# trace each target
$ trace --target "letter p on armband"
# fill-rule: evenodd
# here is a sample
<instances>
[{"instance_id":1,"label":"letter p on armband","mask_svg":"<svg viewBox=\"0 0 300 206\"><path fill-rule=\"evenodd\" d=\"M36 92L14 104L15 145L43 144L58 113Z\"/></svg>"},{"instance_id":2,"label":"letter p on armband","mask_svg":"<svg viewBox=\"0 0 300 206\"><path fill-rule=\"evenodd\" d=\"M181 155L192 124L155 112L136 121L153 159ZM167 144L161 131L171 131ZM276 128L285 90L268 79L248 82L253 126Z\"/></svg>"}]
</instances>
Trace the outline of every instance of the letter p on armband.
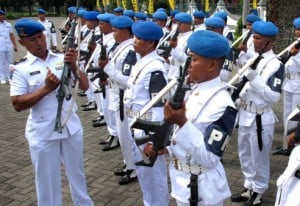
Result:
<instances>
[{"instance_id":1,"label":"letter p on armband","mask_svg":"<svg viewBox=\"0 0 300 206\"><path fill-rule=\"evenodd\" d=\"M214 141L220 142L221 140L222 142L223 137L223 133L221 131L214 129L213 129L208 140L208 144L212 145Z\"/></svg>"}]
</instances>

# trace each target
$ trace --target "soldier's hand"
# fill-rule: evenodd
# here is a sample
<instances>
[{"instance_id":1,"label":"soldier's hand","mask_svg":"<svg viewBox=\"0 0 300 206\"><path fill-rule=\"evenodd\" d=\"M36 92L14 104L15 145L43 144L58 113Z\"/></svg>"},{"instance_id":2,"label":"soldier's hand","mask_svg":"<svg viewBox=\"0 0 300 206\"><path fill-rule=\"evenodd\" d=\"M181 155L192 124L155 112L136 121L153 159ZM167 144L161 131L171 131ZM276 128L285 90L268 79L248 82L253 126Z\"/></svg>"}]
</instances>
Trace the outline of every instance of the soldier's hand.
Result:
<instances>
[{"instance_id":1,"label":"soldier's hand","mask_svg":"<svg viewBox=\"0 0 300 206\"><path fill-rule=\"evenodd\" d=\"M299 48L298 48L294 46L294 47L291 48L289 52L292 56L294 56L299 53Z\"/></svg>"},{"instance_id":2,"label":"soldier's hand","mask_svg":"<svg viewBox=\"0 0 300 206\"><path fill-rule=\"evenodd\" d=\"M98 65L100 68L104 68L108 62L108 58L106 57L105 59L99 58L98 61Z\"/></svg>"},{"instance_id":3,"label":"soldier's hand","mask_svg":"<svg viewBox=\"0 0 300 206\"><path fill-rule=\"evenodd\" d=\"M177 40L170 39L169 42L169 46L172 48L176 48L177 46Z\"/></svg>"},{"instance_id":4,"label":"soldier's hand","mask_svg":"<svg viewBox=\"0 0 300 206\"><path fill-rule=\"evenodd\" d=\"M247 45L242 43L237 47L240 49L240 50L246 52L247 50Z\"/></svg>"},{"instance_id":5,"label":"soldier's hand","mask_svg":"<svg viewBox=\"0 0 300 206\"><path fill-rule=\"evenodd\" d=\"M45 81L45 87L49 92L55 90L58 86L60 82L60 81L54 73L53 74L49 68L48 67L47 75Z\"/></svg>"},{"instance_id":6,"label":"soldier's hand","mask_svg":"<svg viewBox=\"0 0 300 206\"><path fill-rule=\"evenodd\" d=\"M144 151L143 151L146 156L153 158L155 158L157 156L157 152L153 149L153 144L149 143L146 143L145 148L144 146Z\"/></svg>"},{"instance_id":7,"label":"soldier's hand","mask_svg":"<svg viewBox=\"0 0 300 206\"><path fill-rule=\"evenodd\" d=\"M170 102L167 102L164 107L164 116L166 120L172 123L174 123L181 127L187 122L187 118L185 114L186 112L185 103L183 103L181 108L177 110L174 110L169 103Z\"/></svg>"},{"instance_id":8,"label":"soldier's hand","mask_svg":"<svg viewBox=\"0 0 300 206\"><path fill-rule=\"evenodd\" d=\"M77 58L77 53L75 48L69 48L65 53L64 60L66 63L70 63L72 67L75 66L76 66Z\"/></svg>"}]
</instances>

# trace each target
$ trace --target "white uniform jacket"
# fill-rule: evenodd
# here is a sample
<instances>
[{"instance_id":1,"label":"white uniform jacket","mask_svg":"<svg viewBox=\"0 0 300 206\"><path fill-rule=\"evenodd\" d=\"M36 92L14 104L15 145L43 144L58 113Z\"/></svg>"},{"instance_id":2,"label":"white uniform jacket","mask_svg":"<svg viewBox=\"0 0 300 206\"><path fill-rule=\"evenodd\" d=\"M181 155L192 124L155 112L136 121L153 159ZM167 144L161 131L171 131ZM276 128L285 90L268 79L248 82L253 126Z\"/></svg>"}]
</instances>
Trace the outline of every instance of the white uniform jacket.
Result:
<instances>
[{"instance_id":1,"label":"white uniform jacket","mask_svg":"<svg viewBox=\"0 0 300 206\"><path fill-rule=\"evenodd\" d=\"M127 87L127 83L129 76L127 76L122 73L123 69L123 63L126 58L128 53L130 50L134 51L133 44L133 39L128 39L128 40L121 42L111 54L110 52L109 59L110 59L108 64L104 67L104 71L108 74L109 78L109 81L111 85L111 89L109 95L110 95L109 100L109 109L113 111L118 111L119 109L120 101L119 92L120 94L120 89L124 89Z\"/></svg>"},{"instance_id":2,"label":"white uniform jacket","mask_svg":"<svg viewBox=\"0 0 300 206\"><path fill-rule=\"evenodd\" d=\"M227 106L235 107L228 92L225 85L221 81L220 77L218 77L209 81L194 85L191 91L187 94L186 109L186 115L189 121L181 128L176 128L169 147L168 148L169 154L171 158L175 158L182 162L200 165L207 170L198 176L198 197L202 200L199 202L208 205L212 205L221 201L230 196L230 190L227 181L224 169L220 161L220 157L206 149L204 137L206 129L209 125L219 119L223 114ZM190 194L190 188L186 186L190 183L190 173L178 170L174 166L174 164L171 160L169 166L172 190L172 196L182 202L189 203Z\"/></svg>"},{"instance_id":3,"label":"white uniform jacket","mask_svg":"<svg viewBox=\"0 0 300 206\"><path fill-rule=\"evenodd\" d=\"M252 57L256 54L254 47L253 40L253 35L252 33L246 43L247 45L247 50L246 52L242 51L240 52L237 62L240 67L241 67Z\"/></svg>"},{"instance_id":4,"label":"white uniform jacket","mask_svg":"<svg viewBox=\"0 0 300 206\"><path fill-rule=\"evenodd\" d=\"M54 131L58 102L56 97L58 88L47 95L43 97L40 101L30 108L30 113L27 121L25 135L28 140L37 140L41 141L65 138L68 138L68 132L72 135L81 129L81 125L80 120L76 113L77 107L75 103L72 109L71 107L72 112L61 134ZM10 91L10 96L14 96L28 94L36 91L44 86L48 68L50 69L60 80L64 65L62 53L56 54L49 51L48 58L44 61L28 52L27 55L27 59L16 65L12 66L14 70ZM62 120L64 120L73 100L72 99L68 101L64 100L62 112Z\"/></svg>"},{"instance_id":5,"label":"white uniform jacket","mask_svg":"<svg viewBox=\"0 0 300 206\"><path fill-rule=\"evenodd\" d=\"M268 125L273 124L278 121L276 116L271 108L272 104L279 102L281 94L278 92L273 91L267 83L269 79L280 67L280 62L275 54L270 50L262 55L263 59L258 63L256 70L258 74L253 81L246 83L240 94L240 99L248 104L253 105L260 108L264 108L264 112L262 115L262 125ZM252 112L246 111L241 107L239 110L239 125L246 126L251 126L255 121L256 117L256 113Z\"/></svg>"},{"instance_id":6,"label":"white uniform jacket","mask_svg":"<svg viewBox=\"0 0 300 206\"><path fill-rule=\"evenodd\" d=\"M300 93L300 53L296 54L298 55L293 56L286 62L285 67L285 72L286 76L290 76L290 78L285 78L282 89L285 91L292 93Z\"/></svg>"},{"instance_id":7,"label":"white uniform jacket","mask_svg":"<svg viewBox=\"0 0 300 206\"><path fill-rule=\"evenodd\" d=\"M128 87L125 91L124 97L124 101L126 109L134 112L135 113L139 111L150 101L149 84L150 84L151 72L158 71L162 71L165 77L167 76L163 58L157 55L156 51L154 51L149 54L145 56L137 62L135 66L133 66L130 76L128 80ZM163 119L163 107L155 107L150 109L149 114L151 113L151 120L156 121L154 120L159 120L159 121Z\"/></svg>"},{"instance_id":8,"label":"white uniform jacket","mask_svg":"<svg viewBox=\"0 0 300 206\"><path fill-rule=\"evenodd\" d=\"M177 46L171 50L171 54L170 63L168 74L169 79L172 78L178 78L179 76L179 69L180 65L184 64L187 58L187 41L190 36L193 32L191 31L190 31L183 33L179 33L178 37Z\"/></svg>"},{"instance_id":9,"label":"white uniform jacket","mask_svg":"<svg viewBox=\"0 0 300 206\"><path fill-rule=\"evenodd\" d=\"M51 46L57 46L57 40L56 31L54 25L54 23L46 19L45 20L45 21L38 20L38 22L40 22L45 28L45 29L44 33L46 37L47 47L49 49L51 49Z\"/></svg>"},{"instance_id":10,"label":"white uniform jacket","mask_svg":"<svg viewBox=\"0 0 300 206\"><path fill-rule=\"evenodd\" d=\"M287 167L281 176L277 179L277 184L278 189L277 194L275 206L299 206L300 204L300 197L299 193L300 189L300 181L299 177L296 177L295 174L297 170L300 170L300 144L293 149L293 150L289 158L288 166Z\"/></svg>"}]
</instances>

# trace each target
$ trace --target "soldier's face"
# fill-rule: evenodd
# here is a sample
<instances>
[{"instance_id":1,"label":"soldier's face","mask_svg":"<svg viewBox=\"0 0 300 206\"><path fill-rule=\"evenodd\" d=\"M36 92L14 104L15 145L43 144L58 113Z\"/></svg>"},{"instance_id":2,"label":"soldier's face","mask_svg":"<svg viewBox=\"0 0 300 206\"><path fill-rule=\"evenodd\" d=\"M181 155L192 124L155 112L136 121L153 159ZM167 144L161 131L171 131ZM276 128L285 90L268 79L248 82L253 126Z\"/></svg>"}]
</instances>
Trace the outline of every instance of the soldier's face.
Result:
<instances>
[{"instance_id":1,"label":"soldier's face","mask_svg":"<svg viewBox=\"0 0 300 206\"><path fill-rule=\"evenodd\" d=\"M188 69L189 78L191 82L195 83L199 83L204 82L208 80L212 79L212 75L215 74L216 69L215 68L213 64L214 64L214 60L210 59L200 56L193 52L188 53L191 57L191 63L189 68Z\"/></svg>"},{"instance_id":2,"label":"soldier's face","mask_svg":"<svg viewBox=\"0 0 300 206\"><path fill-rule=\"evenodd\" d=\"M300 36L300 28L295 28L295 34L298 39Z\"/></svg>"},{"instance_id":3,"label":"soldier's face","mask_svg":"<svg viewBox=\"0 0 300 206\"><path fill-rule=\"evenodd\" d=\"M40 58L45 59L47 55L47 49L46 40L45 36L43 32L40 32L36 34L28 37L23 37L19 39L19 43L23 46L31 53L35 56Z\"/></svg>"},{"instance_id":4,"label":"soldier's face","mask_svg":"<svg viewBox=\"0 0 300 206\"><path fill-rule=\"evenodd\" d=\"M265 52L270 50L272 46L272 39L269 37L258 34L254 34L253 37L253 41L254 47L256 52L261 53Z\"/></svg>"}]
</instances>

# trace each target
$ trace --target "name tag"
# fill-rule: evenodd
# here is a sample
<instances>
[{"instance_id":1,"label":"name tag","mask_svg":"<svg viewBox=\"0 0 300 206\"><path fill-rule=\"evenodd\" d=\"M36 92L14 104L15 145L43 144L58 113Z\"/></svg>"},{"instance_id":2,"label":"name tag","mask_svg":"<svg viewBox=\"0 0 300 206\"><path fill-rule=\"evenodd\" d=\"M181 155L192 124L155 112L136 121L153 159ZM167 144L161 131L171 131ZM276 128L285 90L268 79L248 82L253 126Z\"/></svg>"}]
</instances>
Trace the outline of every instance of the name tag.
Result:
<instances>
[{"instance_id":1,"label":"name tag","mask_svg":"<svg viewBox=\"0 0 300 206\"><path fill-rule=\"evenodd\" d=\"M34 71L29 73L31 76L42 73L39 71Z\"/></svg>"}]
</instances>

